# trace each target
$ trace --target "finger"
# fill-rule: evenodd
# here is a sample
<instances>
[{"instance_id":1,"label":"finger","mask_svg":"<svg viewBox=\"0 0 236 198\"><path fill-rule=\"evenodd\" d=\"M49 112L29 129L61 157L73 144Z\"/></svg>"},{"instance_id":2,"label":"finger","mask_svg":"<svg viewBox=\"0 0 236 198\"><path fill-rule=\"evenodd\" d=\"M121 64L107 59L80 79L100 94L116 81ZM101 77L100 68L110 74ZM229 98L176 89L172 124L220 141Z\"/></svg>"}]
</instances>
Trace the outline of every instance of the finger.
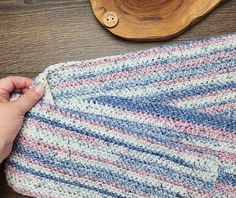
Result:
<instances>
[{"instance_id":1,"label":"finger","mask_svg":"<svg viewBox=\"0 0 236 198\"><path fill-rule=\"evenodd\" d=\"M15 89L14 92L18 93L22 93L23 90L21 89Z\"/></svg>"},{"instance_id":2,"label":"finger","mask_svg":"<svg viewBox=\"0 0 236 198\"><path fill-rule=\"evenodd\" d=\"M9 99L7 99L4 97L0 95L0 102L9 102Z\"/></svg>"},{"instance_id":3,"label":"finger","mask_svg":"<svg viewBox=\"0 0 236 198\"><path fill-rule=\"evenodd\" d=\"M6 98L4 99L9 99L9 94L14 91L14 90L19 89L29 88L33 82L33 80L25 77L15 76L11 76L1 79L0 80L0 96Z\"/></svg>"},{"instance_id":4,"label":"finger","mask_svg":"<svg viewBox=\"0 0 236 198\"><path fill-rule=\"evenodd\" d=\"M15 92L18 93L25 93L30 89L28 88L24 88L22 89L16 89Z\"/></svg>"},{"instance_id":5,"label":"finger","mask_svg":"<svg viewBox=\"0 0 236 198\"><path fill-rule=\"evenodd\" d=\"M32 108L40 99L44 94L45 90L42 85L37 85L37 86L31 89L30 89L18 99L15 101L14 102L17 106L20 111L20 113L24 114Z\"/></svg>"},{"instance_id":6,"label":"finger","mask_svg":"<svg viewBox=\"0 0 236 198\"><path fill-rule=\"evenodd\" d=\"M22 93L26 93L29 89L28 88L24 88L23 90L22 88Z\"/></svg>"},{"instance_id":7,"label":"finger","mask_svg":"<svg viewBox=\"0 0 236 198\"><path fill-rule=\"evenodd\" d=\"M5 78L4 78L0 80L0 89L4 89L4 90L9 92L10 93L16 89L18 89L29 88L34 81L31 79L26 77L16 76L10 76Z\"/></svg>"}]
</instances>

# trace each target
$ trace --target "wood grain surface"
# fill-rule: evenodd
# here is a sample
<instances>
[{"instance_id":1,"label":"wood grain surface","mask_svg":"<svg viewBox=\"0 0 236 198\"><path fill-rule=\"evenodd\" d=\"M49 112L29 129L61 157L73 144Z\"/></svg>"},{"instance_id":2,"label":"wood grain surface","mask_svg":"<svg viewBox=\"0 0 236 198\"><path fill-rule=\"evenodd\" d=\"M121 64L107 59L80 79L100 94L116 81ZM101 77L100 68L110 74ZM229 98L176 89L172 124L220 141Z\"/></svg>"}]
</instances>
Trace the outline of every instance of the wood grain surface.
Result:
<instances>
[{"instance_id":1,"label":"wood grain surface","mask_svg":"<svg viewBox=\"0 0 236 198\"><path fill-rule=\"evenodd\" d=\"M141 0L143 1L137 0L90 0L91 2L93 11L97 19L112 33L122 38L138 41L165 41L175 37L183 32L203 18L207 14L213 10L223 2L223 0L157 0Z\"/></svg>"},{"instance_id":2,"label":"wood grain surface","mask_svg":"<svg viewBox=\"0 0 236 198\"><path fill-rule=\"evenodd\" d=\"M81 60L121 53L162 45L168 43L190 40L197 40L206 37L227 33L236 32L236 0L229 0L225 2L200 22L182 35L168 42L141 43L122 40L114 36L98 23L92 12L89 0L0 0L0 79L9 75L19 75L33 77L40 73L49 65L70 60ZM3 170L3 165L1 165L0 174L0 198L18 198L25 197L14 192L7 186Z\"/></svg>"}]
</instances>

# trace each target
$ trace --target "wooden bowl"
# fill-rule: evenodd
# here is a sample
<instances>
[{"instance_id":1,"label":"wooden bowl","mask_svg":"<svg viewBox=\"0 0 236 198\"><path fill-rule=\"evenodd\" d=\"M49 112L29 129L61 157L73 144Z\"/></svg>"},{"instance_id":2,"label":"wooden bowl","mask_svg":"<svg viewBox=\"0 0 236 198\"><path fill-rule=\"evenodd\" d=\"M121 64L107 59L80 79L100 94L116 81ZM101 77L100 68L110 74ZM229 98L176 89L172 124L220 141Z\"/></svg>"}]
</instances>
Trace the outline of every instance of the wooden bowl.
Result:
<instances>
[{"instance_id":1,"label":"wooden bowl","mask_svg":"<svg viewBox=\"0 0 236 198\"><path fill-rule=\"evenodd\" d=\"M97 19L112 33L120 37L131 40L140 40L144 41L153 40L159 41L160 40L166 40L175 37L183 32L202 18L220 4L224 0L91 0L93 11Z\"/></svg>"}]
</instances>

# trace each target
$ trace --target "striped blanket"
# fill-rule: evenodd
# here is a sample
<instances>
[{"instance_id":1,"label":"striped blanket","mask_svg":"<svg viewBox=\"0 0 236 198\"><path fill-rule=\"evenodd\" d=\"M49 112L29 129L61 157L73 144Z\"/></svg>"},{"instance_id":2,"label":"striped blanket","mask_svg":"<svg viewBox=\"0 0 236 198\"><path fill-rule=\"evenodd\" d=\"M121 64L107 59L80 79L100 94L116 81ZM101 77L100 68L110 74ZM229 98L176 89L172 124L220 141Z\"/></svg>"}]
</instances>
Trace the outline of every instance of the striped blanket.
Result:
<instances>
[{"instance_id":1,"label":"striped blanket","mask_svg":"<svg viewBox=\"0 0 236 198\"><path fill-rule=\"evenodd\" d=\"M6 164L6 175L8 183L14 190L22 194L37 197L60 197L64 198L81 197L175 197L236 197L236 34L230 34L197 41L174 44L126 54L85 61L69 62L50 66L36 78L36 82L43 84L46 89L46 94L42 99L27 115L22 129L15 143L14 148Z\"/></svg>"}]
</instances>

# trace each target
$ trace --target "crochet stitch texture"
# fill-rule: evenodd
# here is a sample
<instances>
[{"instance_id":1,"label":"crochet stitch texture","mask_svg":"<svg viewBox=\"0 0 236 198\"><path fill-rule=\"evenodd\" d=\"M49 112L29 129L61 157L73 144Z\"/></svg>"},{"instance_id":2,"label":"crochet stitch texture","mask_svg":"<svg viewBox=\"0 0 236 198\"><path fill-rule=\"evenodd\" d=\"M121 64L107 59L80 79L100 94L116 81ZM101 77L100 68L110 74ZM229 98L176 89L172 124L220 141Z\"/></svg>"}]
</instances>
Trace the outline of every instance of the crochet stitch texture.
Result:
<instances>
[{"instance_id":1,"label":"crochet stitch texture","mask_svg":"<svg viewBox=\"0 0 236 198\"><path fill-rule=\"evenodd\" d=\"M36 82L43 84L46 88L46 94L38 104L28 113L20 134L15 143L14 148L6 164L6 175L8 183L18 192L27 195L38 197L143 197L236 197L236 33L192 42L186 42L120 55L85 61L71 62L54 65L48 68L36 78Z\"/></svg>"}]
</instances>

